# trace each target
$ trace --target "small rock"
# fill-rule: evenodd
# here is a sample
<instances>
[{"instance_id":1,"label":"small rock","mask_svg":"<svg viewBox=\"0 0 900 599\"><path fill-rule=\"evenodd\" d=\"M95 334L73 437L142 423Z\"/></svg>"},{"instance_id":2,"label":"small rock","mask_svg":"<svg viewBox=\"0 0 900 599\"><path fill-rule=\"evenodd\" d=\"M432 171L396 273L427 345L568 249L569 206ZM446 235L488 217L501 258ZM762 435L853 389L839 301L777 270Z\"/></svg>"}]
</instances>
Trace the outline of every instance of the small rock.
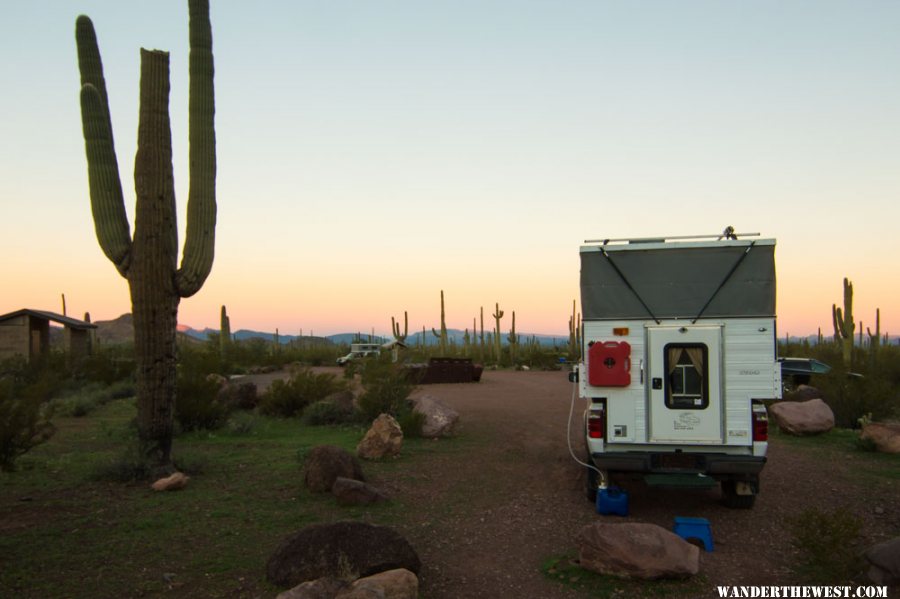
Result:
<instances>
[{"instance_id":1,"label":"small rock","mask_svg":"<svg viewBox=\"0 0 900 599\"><path fill-rule=\"evenodd\" d=\"M371 427L357 447L357 455L362 458L373 460L400 455L403 438L402 430L398 422L388 414L382 414L377 417Z\"/></svg>"},{"instance_id":2,"label":"small rock","mask_svg":"<svg viewBox=\"0 0 900 599\"><path fill-rule=\"evenodd\" d=\"M191 478L180 472L175 472L169 476L155 481L150 487L155 491L172 491L184 489Z\"/></svg>"},{"instance_id":3,"label":"small rock","mask_svg":"<svg viewBox=\"0 0 900 599\"><path fill-rule=\"evenodd\" d=\"M346 582L336 578L328 577L325 577L314 580L304 582L287 591L280 593L275 599L334 599L335 595L344 589L348 586Z\"/></svg>"},{"instance_id":4,"label":"small rock","mask_svg":"<svg viewBox=\"0 0 900 599\"><path fill-rule=\"evenodd\" d=\"M360 505L366 505L388 500L388 498L380 490L364 482L338 476L332 488L332 493L335 497L338 504L343 506Z\"/></svg>"},{"instance_id":5,"label":"small rock","mask_svg":"<svg viewBox=\"0 0 900 599\"><path fill-rule=\"evenodd\" d=\"M358 591L369 591L373 597L382 597L386 599L416 599L418 595L418 579L414 573L406 569L399 568L382 572L368 577L362 578L354 582L348 591L339 593L335 599L350 599L357 596L352 593ZM359 595L360 599L370 595Z\"/></svg>"},{"instance_id":6,"label":"small rock","mask_svg":"<svg viewBox=\"0 0 900 599\"><path fill-rule=\"evenodd\" d=\"M440 399L430 395L423 395L413 399L414 411L423 415L422 436L428 438L446 437L452 434L459 419L459 414Z\"/></svg>"},{"instance_id":7,"label":"small rock","mask_svg":"<svg viewBox=\"0 0 900 599\"><path fill-rule=\"evenodd\" d=\"M331 490L337 478L341 477L364 481L364 477L360 463L351 453L337 446L324 445L313 448L305 459L304 468L304 483L309 490L315 492L327 492Z\"/></svg>"},{"instance_id":8,"label":"small rock","mask_svg":"<svg viewBox=\"0 0 900 599\"><path fill-rule=\"evenodd\" d=\"M880 507L881 506L876 506L874 509L874 513L877 515L883 515L885 511L884 508Z\"/></svg>"}]
</instances>

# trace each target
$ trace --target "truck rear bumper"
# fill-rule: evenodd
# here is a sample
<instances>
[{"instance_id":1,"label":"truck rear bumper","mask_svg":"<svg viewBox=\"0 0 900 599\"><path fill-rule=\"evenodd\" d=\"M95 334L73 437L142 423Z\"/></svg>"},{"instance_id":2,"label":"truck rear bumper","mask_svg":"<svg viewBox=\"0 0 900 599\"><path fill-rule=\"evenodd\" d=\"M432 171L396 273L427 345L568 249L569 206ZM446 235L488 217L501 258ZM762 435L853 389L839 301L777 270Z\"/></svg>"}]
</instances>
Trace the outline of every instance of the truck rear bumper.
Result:
<instances>
[{"instance_id":1,"label":"truck rear bumper","mask_svg":"<svg viewBox=\"0 0 900 599\"><path fill-rule=\"evenodd\" d=\"M649 473L676 473L691 472L711 475L730 474L757 474L763 469L767 457L734 455L715 453L686 453L662 452L648 453L620 452L596 452L591 455L594 464L601 470L620 472Z\"/></svg>"}]
</instances>

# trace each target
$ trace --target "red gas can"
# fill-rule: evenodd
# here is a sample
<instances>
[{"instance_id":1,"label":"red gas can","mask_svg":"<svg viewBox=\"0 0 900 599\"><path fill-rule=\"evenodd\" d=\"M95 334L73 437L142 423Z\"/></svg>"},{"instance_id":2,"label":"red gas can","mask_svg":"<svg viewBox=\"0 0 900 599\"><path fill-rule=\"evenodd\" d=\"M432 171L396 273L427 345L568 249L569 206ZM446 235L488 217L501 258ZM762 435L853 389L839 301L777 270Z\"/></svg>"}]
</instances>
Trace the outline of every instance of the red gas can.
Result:
<instances>
[{"instance_id":1,"label":"red gas can","mask_svg":"<svg viewBox=\"0 0 900 599\"><path fill-rule=\"evenodd\" d=\"M601 342L597 341L589 345L588 356L588 376L590 385L602 387L623 387L631 384L631 378L630 371L631 367L630 346L627 342L617 342L613 341Z\"/></svg>"}]
</instances>

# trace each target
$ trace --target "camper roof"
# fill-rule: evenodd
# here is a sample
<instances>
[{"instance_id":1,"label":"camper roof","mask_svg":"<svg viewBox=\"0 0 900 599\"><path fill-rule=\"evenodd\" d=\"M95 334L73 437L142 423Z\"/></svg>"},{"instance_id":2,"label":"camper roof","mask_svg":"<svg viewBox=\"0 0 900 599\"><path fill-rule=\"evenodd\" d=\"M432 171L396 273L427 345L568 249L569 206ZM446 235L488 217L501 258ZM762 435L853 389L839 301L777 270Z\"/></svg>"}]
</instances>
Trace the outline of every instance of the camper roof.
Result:
<instances>
[{"instance_id":1,"label":"camper roof","mask_svg":"<svg viewBox=\"0 0 900 599\"><path fill-rule=\"evenodd\" d=\"M583 319L689 319L735 317L775 317L775 288L774 239L741 239L756 234L735 234L739 239L710 236L594 240L581 247L581 292Z\"/></svg>"}]
</instances>

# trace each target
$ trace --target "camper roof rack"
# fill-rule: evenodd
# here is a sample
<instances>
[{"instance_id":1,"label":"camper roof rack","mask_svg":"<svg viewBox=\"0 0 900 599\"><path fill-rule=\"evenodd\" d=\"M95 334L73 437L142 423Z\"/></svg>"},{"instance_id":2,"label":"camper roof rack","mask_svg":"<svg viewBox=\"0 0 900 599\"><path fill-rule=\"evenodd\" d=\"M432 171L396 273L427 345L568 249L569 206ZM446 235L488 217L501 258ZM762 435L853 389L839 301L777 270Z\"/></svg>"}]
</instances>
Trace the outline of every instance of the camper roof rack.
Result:
<instances>
[{"instance_id":1,"label":"camper roof rack","mask_svg":"<svg viewBox=\"0 0 900 599\"><path fill-rule=\"evenodd\" d=\"M759 237L761 233L735 233L731 230L726 229L723 233L716 234L698 235L669 236L661 237L625 238L609 238L585 240L585 244L595 244L608 245L614 243L641 244L654 243L664 243L670 241L701 240L708 240L737 239L749 237Z\"/></svg>"}]
</instances>

